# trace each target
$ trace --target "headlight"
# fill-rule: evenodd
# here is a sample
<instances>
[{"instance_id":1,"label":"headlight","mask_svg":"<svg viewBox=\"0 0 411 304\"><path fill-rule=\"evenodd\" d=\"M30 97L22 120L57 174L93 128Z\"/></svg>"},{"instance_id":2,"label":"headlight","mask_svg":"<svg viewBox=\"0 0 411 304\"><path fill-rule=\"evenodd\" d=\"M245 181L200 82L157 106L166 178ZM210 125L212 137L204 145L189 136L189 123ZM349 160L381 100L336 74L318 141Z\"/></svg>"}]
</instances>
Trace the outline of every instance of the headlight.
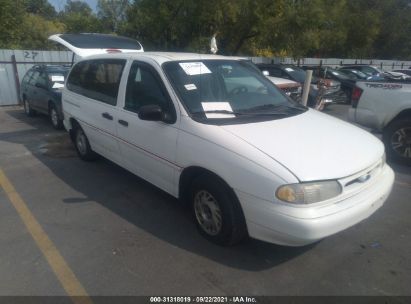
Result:
<instances>
[{"instance_id":1,"label":"headlight","mask_svg":"<svg viewBox=\"0 0 411 304\"><path fill-rule=\"evenodd\" d=\"M303 183L295 184L290 184L281 186L277 189L276 193L276 197L281 200L286 202L298 204L309 204L318 202L326 200L334 197L340 194L342 191L341 185L336 181L324 181L322 182Z\"/></svg>"}]
</instances>

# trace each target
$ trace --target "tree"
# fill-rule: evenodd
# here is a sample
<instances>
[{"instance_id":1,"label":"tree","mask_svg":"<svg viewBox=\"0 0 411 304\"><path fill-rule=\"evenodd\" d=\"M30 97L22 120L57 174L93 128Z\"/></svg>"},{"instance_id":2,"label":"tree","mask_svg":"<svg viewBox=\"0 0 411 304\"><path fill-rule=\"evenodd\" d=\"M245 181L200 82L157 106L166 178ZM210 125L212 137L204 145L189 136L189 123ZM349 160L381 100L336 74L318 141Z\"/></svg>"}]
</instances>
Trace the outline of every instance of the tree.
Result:
<instances>
[{"instance_id":1,"label":"tree","mask_svg":"<svg viewBox=\"0 0 411 304\"><path fill-rule=\"evenodd\" d=\"M55 8L46 0L25 0L25 2L26 12L29 13L39 15L47 19L52 19L56 17L57 15Z\"/></svg>"},{"instance_id":2,"label":"tree","mask_svg":"<svg viewBox=\"0 0 411 304\"><path fill-rule=\"evenodd\" d=\"M59 14L60 20L65 24L67 33L98 32L102 32L102 26L101 22L93 12L87 3L78 1L68 0L63 11Z\"/></svg>"},{"instance_id":3,"label":"tree","mask_svg":"<svg viewBox=\"0 0 411 304\"><path fill-rule=\"evenodd\" d=\"M23 22L22 27L24 30L24 39L21 40L19 47L25 49L49 49L51 45L47 38L52 34L61 33L65 31L65 25L58 21L54 20L48 20L39 15L31 14L26 14Z\"/></svg>"},{"instance_id":4,"label":"tree","mask_svg":"<svg viewBox=\"0 0 411 304\"><path fill-rule=\"evenodd\" d=\"M375 38L372 42L372 55L382 59L411 59L411 2L407 0L383 0L378 3L378 8L381 12L381 23Z\"/></svg>"},{"instance_id":5,"label":"tree","mask_svg":"<svg viewBox=\"0 0 411 304\"><path fill-rule=\"evenodd\" d=\"M130 5L129 0L98 0L97 7L98 11L97 15L109 32L115 32L119 29L120 24L124 22L126 18L126 12Z\"/></svg>"},{"instance_id":6,"label":"tree","mask_svg":"<svg viewBox=\"0 0 411 304\"><path fill-rule=\"evenodd\" d=\"M86 15L90 15L92 14L92 10L89 5L85 2L72 0L67 0L66 4L64 8L64 13L68 14L71 13L78 13Z\"/></svg>"},{"instance_id":7,"label":"tree","mask_svg":"<svg viewBox=\"0 0 411 304\"><path fill-rule=\"evenodd\" d=\"M24 6L21 1L7 0L0 0L0 8L1 6L0 15L0 48L17 48L19 45L23 37L21 26L24 19Z\"/></svg>"},{"instance_id":8,"label":"tree","mask_svg":"<svg viewBox=\"0 0 411 304\"><path fill-rule=\"evenodd\" d=\"M230 54L237 54L241 52L247 52L248 47L246 42L252 41L262 34L261 28L270 13L275 13L280 6L276 4L283 1L262 0L258 1L246 0L228 0L224 1L216 0L176 0L172 1L162 0L139 0L134 2L128 11L127 18L128 23L124 29L124 33L143 40L145 45L149 44L153 48L164 50L176 50L208 52L209 41L213 34L217 32L217 39L221 53Z\"/></svg>"}]
</instances>

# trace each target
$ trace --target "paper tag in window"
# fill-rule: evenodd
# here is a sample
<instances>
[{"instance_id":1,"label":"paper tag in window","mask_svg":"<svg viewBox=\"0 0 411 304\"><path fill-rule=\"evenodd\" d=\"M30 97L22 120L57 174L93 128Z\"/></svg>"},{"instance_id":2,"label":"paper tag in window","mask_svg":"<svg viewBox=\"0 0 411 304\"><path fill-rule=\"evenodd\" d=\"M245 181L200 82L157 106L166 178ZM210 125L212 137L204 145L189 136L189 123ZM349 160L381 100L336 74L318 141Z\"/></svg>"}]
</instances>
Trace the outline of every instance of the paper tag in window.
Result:
<instances>
[{"instance_id":1,"label":"paper tag in window","mask_svg":"<svg viewBox=\"0 0 411 304\"><path fill-rule=\"evenodd\" d=\"M208 74L212 72L205 66L203 62L185 62L183 63L179 63L179 64L188 76L189 75L195 75Z\"/></svg>"},{"instance_id":2,"label":"paper tag in window","mask_svg":"<svg viewBox=\"0 0 411 304\"><path fill-rule=\"evenodd\" d=\"M187 89L186 90L190 91L192 90L196 90L197 88L195 84L187 84L183 86Z\"/></svg>"},{"instance_id":3,"label":"paper tag in window","mask_svg":"<svg viewBox=\"0 0 411 304\"><path fill-rule=\"evenodd\" d=\"M53 75L55 76L51 76L51 81L54 82L64 82L64 76L58 75Z\"/></svg>"},{"instance_id":4,"label":"paper tag in window","mask_svg":"<svg viewBox=\"0 0 411 304\"><path fill-rule=\"evenodd\" d=\"M54 89L63 88L64 86L64 84L56 82L55 82L52 87Z\"/></svg>"},{"instance_id":5,"label":"paper tag in window","mask_svg":"<svg viewBox=\"0 0 411 304\"><path fill-rule=\"evenodd\" d=\"M202 102L201 104L205 113L206 118L231 118L235 117L235 115L226 113L207 113L207 111L227 111L231 112L232 110L231 105L227 102Z\"/></svg>"},{"instance_id":6,"label":"paper tag in window","mask_svg":"<svg viewBox=\"0 0 411 304\"><path fill-rule=\"evenodd\" d=\"M286 71L290 72L295 71L291 68L285 68Z\"/></svg>"}]
</instances>

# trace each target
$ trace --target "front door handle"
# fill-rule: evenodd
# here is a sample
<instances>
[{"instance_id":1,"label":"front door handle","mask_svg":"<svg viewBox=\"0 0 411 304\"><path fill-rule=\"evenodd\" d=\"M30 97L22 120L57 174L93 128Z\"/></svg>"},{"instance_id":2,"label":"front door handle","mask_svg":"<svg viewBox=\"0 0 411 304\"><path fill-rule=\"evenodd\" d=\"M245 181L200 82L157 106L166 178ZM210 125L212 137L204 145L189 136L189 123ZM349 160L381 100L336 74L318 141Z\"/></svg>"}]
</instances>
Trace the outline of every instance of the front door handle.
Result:
<instances>
[{"instance_id":1,"label":"front door handle","mask_svg":"<svg viewBox=\"0 0 411 304\"><path fill-rule=\"evenodd\" d=\"M102 113L102 117L108 119L109 120L113 120L113 116L106 112L104 113Z\"/></svg>"},{"instance_id":2,"label":"front door handle","mask_svg":"<svg viewBox=\"0 0 411 304\"><path fill-rule=\"evenodd\" d=\"M128 127L128 122L120 119L119 121L118 119L119 124L124 125L122 126Z\"/></svg>"}]
</instances>

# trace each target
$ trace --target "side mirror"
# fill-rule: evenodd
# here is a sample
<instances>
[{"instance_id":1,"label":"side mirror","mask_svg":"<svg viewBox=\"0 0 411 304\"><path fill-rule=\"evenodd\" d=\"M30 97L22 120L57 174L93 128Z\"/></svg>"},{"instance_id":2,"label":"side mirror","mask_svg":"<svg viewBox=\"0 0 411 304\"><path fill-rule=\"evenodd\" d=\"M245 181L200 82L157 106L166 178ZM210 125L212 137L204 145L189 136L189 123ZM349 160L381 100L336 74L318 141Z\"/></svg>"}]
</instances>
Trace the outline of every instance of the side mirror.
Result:
<instances>
[{"instance_id":1,"label":"side mirror","mask_svg":"<svg viewBox=\"0 0 411 304\"><path fill-rule=\"evenodd\" d=\"M168 116L164 113L159 105L148 105L140 107L138 114L138 116L141 120L154 121L166 121L166 116Z\"/></svg>"},{"instance_id":2,"label":"side mirror","mask_svg":"<svg viewBox=\"0 0 411 304\"><path fill-rule=\"evenodd\" d=\"M261 72L263 73L262 74L265 76L269 76L269 72L265 70Z\"/></svg>"}]
</instances>

